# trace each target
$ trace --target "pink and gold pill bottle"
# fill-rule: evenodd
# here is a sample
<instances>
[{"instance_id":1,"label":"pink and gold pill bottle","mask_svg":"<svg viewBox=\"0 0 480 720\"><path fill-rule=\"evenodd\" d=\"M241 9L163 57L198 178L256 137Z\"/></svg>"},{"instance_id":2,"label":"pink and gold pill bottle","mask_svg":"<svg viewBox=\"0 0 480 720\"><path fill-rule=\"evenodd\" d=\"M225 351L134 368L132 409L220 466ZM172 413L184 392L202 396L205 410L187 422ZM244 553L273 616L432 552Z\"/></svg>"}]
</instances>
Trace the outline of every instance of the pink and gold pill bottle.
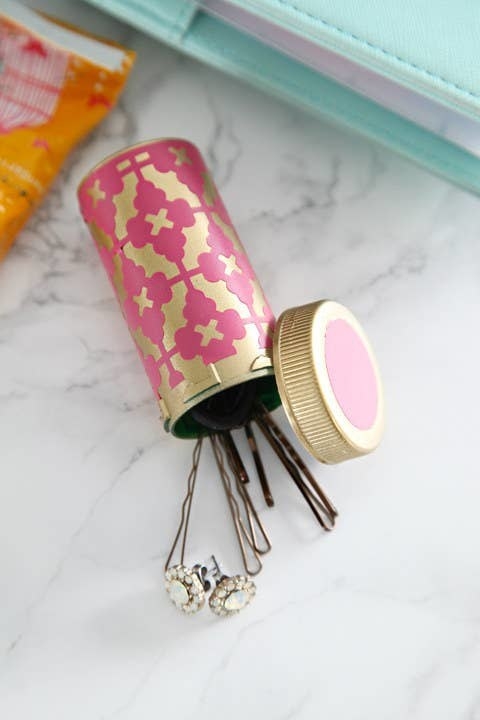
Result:
<instances>
[{"instance_id":1,"label":"pink and gold pill bottle","mask_svg":"<svg viewBox=\"0 0 480 720\"><path fill-rule=\"evenodd\" d=\"M166 429L180 437L195 437L205 431L196 412L206 402L240 406L260 400L270 410L279 404L272 363L273 314L198 148L186 140L169 138L145 142L125 149L105 159L90 172L80 185L78 193L82 215L91 232L160 407Z\"/></svg>"}]
</instances>

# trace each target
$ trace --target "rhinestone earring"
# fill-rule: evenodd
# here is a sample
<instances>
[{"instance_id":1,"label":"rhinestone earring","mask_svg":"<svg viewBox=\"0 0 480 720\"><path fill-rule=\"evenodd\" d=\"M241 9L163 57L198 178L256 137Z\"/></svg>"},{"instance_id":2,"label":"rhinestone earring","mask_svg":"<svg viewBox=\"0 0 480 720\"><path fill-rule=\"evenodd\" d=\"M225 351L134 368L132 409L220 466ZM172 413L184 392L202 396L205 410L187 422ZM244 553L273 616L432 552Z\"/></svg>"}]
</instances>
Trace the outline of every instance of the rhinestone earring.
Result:
<instances>
[{"instance_id":1,"label":"rhinestone earring","mask_svg":"<svg viewBox=\"0 0 480 720\"><path fill-rule=\"evenodd\" d=\"M218 616L226 617L236 614L249 605L255 596L256 592L256 586L253 580L247 576L243 575L228 576L223 573L220 568L215 557L212 555L212 560L215 569L213 575L216 584L209 598L209 606L212 612Z\"/></svg>"},{"instance_id":2,"label":"rhinestone earring","mask_svg":"<svg viewBox=\"0 0 480 720\"><path fill-rule=\"evenodd\" d=\"M196 571L182 564L170 567L166 570L165 577L165 584L167 592L171 600L176 607L186 614L193 614L202 609L205 604L206 595L204 587L199 576Z\"/></svg>"}]
</instances>

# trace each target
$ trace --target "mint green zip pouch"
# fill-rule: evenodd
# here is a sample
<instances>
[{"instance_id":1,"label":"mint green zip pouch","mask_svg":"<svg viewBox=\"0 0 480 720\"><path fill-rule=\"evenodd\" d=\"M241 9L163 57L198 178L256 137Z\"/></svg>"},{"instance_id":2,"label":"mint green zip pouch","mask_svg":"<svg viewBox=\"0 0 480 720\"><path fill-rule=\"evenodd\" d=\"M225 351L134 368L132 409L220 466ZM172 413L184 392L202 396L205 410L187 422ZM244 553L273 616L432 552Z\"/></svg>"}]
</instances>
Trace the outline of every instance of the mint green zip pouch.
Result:
<instances>
[{"instance_id":1,"label":"mint green zip pouch","mask_svg":"<svg viewBox=\"0 0 480 720\"><path fill-rule=\"evenodd\" d=\"M345 125L389 147L429 169L474 192L480 192L480 3L473 0L284 0L87 0L184 52L336 123Z\"/></svg>"}]
</instances>

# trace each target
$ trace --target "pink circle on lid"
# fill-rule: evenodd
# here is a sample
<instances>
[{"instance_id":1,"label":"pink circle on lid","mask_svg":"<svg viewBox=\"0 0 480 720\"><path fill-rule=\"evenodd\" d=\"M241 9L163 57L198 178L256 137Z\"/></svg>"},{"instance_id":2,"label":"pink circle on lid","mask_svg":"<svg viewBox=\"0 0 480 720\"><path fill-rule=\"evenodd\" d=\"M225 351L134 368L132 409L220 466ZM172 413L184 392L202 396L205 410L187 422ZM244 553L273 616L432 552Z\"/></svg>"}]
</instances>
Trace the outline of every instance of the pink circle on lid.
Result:
<instances>
[{"instance_id":1,"label":"pink circle on lid","mask_svg":"<svg viewBox=\"0 0 480 720\"><path fill-rule=\"evenodd\" d=\"M360 430L367 430L372 427L377 416L378 402L378 392L376 376L370 356L362 340L352 326L346 321L342 319L337 319L328 323L325 334L325 359L330 383L337 402L350 423Z\"/></svg>"}]
</instances>

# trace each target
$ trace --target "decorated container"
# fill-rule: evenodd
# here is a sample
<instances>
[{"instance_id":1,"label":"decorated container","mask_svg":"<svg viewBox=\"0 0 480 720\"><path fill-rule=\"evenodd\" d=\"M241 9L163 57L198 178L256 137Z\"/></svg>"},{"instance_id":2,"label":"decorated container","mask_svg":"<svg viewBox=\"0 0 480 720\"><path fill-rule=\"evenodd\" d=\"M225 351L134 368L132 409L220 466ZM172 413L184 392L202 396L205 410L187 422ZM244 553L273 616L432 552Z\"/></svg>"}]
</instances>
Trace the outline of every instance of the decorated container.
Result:
<instances>
[{"instance_id":1,"label":"decorated container","mask_svg":"<svg viewBox=\"0 0 480 720\"><path fill-rule=\"evenodd\" d=\"M195 146L182 139L169 138L141 143L106 158L89 173L79 187L79 200L83 216L90 229L159 404L166 429L180 437L194 437L205 431L198 419L199 406L207 400L234 413L258 400L271 410L279 404L272 363L273 314L203 159Z\"/></svg>"}]
</instances>

